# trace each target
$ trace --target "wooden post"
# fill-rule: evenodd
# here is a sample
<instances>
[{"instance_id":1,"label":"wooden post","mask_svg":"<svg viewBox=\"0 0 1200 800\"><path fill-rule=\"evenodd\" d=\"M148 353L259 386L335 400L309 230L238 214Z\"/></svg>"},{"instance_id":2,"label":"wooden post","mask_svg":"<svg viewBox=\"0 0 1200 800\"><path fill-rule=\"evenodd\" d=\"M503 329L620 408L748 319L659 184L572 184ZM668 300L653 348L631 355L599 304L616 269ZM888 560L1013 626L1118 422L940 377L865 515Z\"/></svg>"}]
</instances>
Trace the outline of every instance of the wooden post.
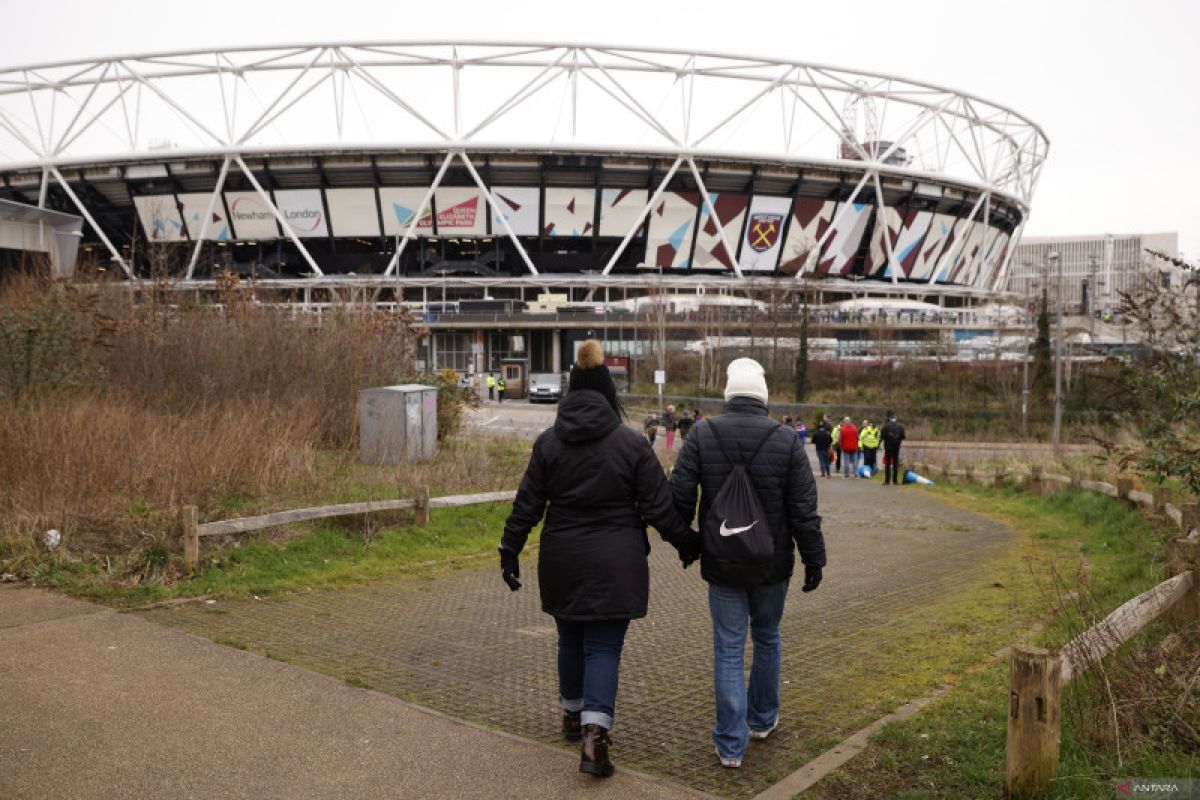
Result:
<instances>
[{"instance_id":1,"label":"wooden post","mask_svg":"<svg viewBox=\"0 0 1200 800\"><path fill-rule=\"evenodd\" d=\"M996 466L993 478L993 488L1002 488L1004 484L1006 474L1005 469L1001 466Z\"/></svg>"},{"instance_id":2,"label":"wooden post","mask_svg":"<svg viewBox=\"0 0 1200 800\"><path fill-rule=\"evenodd\" d=\"M1163 617L1172 625L1178 627L1190 626L1200 619L1200 540L1192 540L1184 538L1180 538L1167 542L1167 564L1168 578L1190 570L1193 574L1193 584L1188 594L1165 611Z\"/></svg>"},{"instance_id":3,"label":"wooden post","mask_svg":"<svg viewBox=\"0 0 1200 800\"><path fill-rule=\"evenodd\" d=\"M196 506L190 505L181 508L179 514L179 525L183 544L184 566L187 571L191 572L197 569L199 557L198 510Z\"/></svg>"},{"instance_id":4,"label":"wooden post","mask_svg":"<svg viewBox=\"0 0 1200 800\"><path fill-rule=\"evenodd\" d=\"M1188 538L1194 531L1200 530L1200 504L1193 502L1186 502L1181 504L1181 533L1184 538Z\"/></svg>"},{"instance_id":5,"label":"wooden post","mask_svg":"<svg viewBox=\"0 0 1200 800\"><path fill-rule=\"evenodd\" d=\"M1039 795L1054 776L1059 758L1061 727L1061 679L1062 661L1058 653L1043 649L1013 645L1010 666L1010 704L1007 731L1006 764L1006 790L1011 797L1027 798Z\"/></svg>"},{"instance_id":6,"label":"wooden post","mask_svg":"<svg viewBox=\"0 0 1200 800\"><path fill-rule=\"evenodd\" d=\"M414 524L421 527L428 526L430 521L429 504L429 488L426 486L418 486L416 490L415 503L415 517Z\"/></svg>"},{"instance_id":7,"label":"wooden post","mask_svg":"<svg viewBox=\"0 0 1200 800\"><path fill-rule=\"evenodd\" d=\"M945 483L949 483L951 476L949 467L946 463L942 463L940 470L940 474L941 482Z\"/></svg>"},{"instance_id":8,"label":"wooden post","mask_svg":"<svg viewBox=\"0 0 1200 800\"><path fill-rule=\"evenodd\" d=\"M1160 486L1154 488L1152 493L1153 497L1153 507L1156 512L1163 512L1165 505L1169 504L1172 500L1173 494L1170 488Z\"/></svg>"},{"instance_id":9,"label":"wooden post","mask_svg":"<svg viewBox=\"0 0 1200 800\"><path fill-rule=\"evenodd\" d=\"M1123 477L1119 477L1117 480L1117 493L1118 499L1125 500L1126 502L1130 502L1129 495L1133 488L1133 482L1131 478Z\"/></svg>"},{"instance_id":10,"label":"wooden post","mask_svg":"<svg viewBox=\"0 0 1200 800\"><path fill-rule=\"evenodd\" d=\"M1034 465L1030 467L1030 474L1027 479L1027 485L1028 490L1038 495L1044 494L1043 487L1042 474L1043 470L1040 465Z\"/></svg>"},{"instance_id":11,"label":"wooden post","mask_svg":"<svg viewBox=\"0 0 1200 800\"><path fill-rule=\"evenodd\" d=\"M1071 486L1077 489L1081 488L1082 476L1082 472L1078 470L1072 470L1071 475Z\"/></svg>"},{"instance_id":12,"label":"wooden post","mask_svg":"<svg viewBox=\"0 0 1200 800\"><path fill-rule=\"evenodd\" d=\"M966 484L973 484L975 476L974 475L974 467L971 463L965 466L965 475L964 479Z\"/></svg>"}]
</instances>

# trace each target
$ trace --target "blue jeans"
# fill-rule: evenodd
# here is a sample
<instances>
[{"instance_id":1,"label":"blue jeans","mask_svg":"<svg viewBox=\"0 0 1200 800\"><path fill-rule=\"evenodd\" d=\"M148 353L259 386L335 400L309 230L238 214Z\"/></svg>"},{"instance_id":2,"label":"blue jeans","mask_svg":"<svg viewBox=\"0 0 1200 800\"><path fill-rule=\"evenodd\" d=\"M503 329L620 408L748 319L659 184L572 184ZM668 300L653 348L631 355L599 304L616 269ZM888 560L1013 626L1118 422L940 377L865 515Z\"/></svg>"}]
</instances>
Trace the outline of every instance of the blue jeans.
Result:
<instances>
[{"instance_id":1,"label":"blue jeans","mask_svg":"<svg viewBox=\"0 0 1200 800\"><path fill-rule=\"evenodd\" d=\"M826 476L830 475L830 463L829 450L826 448L821 448L815 448L821 476Z\"/></svg>"},{"instance_id":2,"label":"blue jeans","mask_svg":"<svg viewBox=\"0 0 1200 800\"><path fill-rule=\"evenodd\" d=\"M857 475L859 451L843 451L843 472L845 477L851 477Z\"/></svg>"},{"instance_id":3,"label":"blue jeans","mask_svg":"<svg viewBox=\"0 0 1200 800\"><path fill-rule=\"evenodd\" d=\"M597 724L611 731L618 686L618 673L621 654L629 620L586 621L582 622L556 619L559 637L558 646L558 662L560 702L565 711L581 711L581 724Z\"/></svg>"},{"instance_id":4,"label":"blue jeans","mask_svg":"<svg viewBox=\"0 0 1200 800\"><path fill-rule=\"evenodd\" d=\"M741 758L749 741L749 730L767 730L776 723L780 706L781 640L779 628L789 584L785 581L755 588L709 584L709 604L713 625L714 681L717 721L713 729L713 739L721 758ZM753 644L753 655L748 690L744 680L744 651L748 626Z\"/></svg>"}]
</instances>

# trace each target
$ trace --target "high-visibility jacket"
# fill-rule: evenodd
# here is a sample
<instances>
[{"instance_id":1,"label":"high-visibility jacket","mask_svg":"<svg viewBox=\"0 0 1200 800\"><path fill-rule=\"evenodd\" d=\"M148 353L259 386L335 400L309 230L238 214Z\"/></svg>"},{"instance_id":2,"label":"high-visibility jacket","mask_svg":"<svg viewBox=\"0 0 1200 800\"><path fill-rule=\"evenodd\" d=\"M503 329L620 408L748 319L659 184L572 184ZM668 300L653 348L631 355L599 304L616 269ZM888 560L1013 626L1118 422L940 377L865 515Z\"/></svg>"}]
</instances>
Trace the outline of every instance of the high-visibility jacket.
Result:
<instances>
[{"instance_id":1,"label":"high-visibility jacket","mask_svg":"<svg viewBox=\"0 0 1200 800\"><path fill-rule=\"evenodd\" d=\"M494 376L488 374L486 384L489 389L496 387L496 380Z\"/></svg>"},{"instance_id":2,"label":"high-visibility jacket","mask_svg":"<svg viewBox=\"0 0 1200 800\"><path fill-rule=\"evenodd\" d=\"M870 449L876 449L880 446L881 440L881 432L876 426L872 425L863 428L860 434L859 441L860 447Z\"/></svg>"},{"instance_id":3,"label":"high-visibility jacket","mask_svg":"<svg viewBox=\"0 0 1200 800\"><path fill-rule=\"evenodd\" d=\"M832 442L834 447L840 449L841 447L841 423L835 425L831 433Z\"/></svg>"},{"instance_id":4,"label":"high-visibility jacket","mask_svg":"<svg viewBox=\"0 0 1200 800\"><path fill-rule=\"evenodd\" d=\"M506 387L505 386L505 382L502 378L497 382L496 387L498 391L504 391Z\"/></svg>"}]
</instances>

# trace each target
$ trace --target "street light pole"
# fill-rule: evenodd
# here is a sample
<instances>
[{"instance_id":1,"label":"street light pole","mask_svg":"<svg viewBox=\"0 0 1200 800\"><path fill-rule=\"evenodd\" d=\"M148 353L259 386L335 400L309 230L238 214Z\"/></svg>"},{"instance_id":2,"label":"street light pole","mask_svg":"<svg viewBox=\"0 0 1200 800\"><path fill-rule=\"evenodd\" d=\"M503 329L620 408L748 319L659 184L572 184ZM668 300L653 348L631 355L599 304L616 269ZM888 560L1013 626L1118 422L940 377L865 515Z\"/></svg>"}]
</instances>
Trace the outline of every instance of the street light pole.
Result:
<instances>
[{"instance_id":1,"label":"street light pole","mask_svg":"<svg viewBox=\"0 0 1200 800\"><path fill-rule=\"evenodd\" d=\"M1033 339L1031 307L1032 302L1031 293L1033 282L1030 276L1029 263L1025 261L1026 273L1026 338L1023 356L1023 370L1021 394L1021 412L1022 438L1026 439L1028 435L1027 421L1028 417L1027 411L1029 390L1029 358Z\"/></svg>"},{"instance_id":2,"label":"street light pole","mask_svg":"<svg viewBox=\"0 0 1200 800\"><path fill-rule=\"evenodd\" d=\"M1059 252L1053 252L1049 254L1050 261L1055 262L1057 266L1057 320L1054 412L1053 441L1055 456L1061 458L1061 429L1063 400L1062 395L1062 367L1064 336L1063 331L1062 260Z\"/></svg>"}]
</instances>

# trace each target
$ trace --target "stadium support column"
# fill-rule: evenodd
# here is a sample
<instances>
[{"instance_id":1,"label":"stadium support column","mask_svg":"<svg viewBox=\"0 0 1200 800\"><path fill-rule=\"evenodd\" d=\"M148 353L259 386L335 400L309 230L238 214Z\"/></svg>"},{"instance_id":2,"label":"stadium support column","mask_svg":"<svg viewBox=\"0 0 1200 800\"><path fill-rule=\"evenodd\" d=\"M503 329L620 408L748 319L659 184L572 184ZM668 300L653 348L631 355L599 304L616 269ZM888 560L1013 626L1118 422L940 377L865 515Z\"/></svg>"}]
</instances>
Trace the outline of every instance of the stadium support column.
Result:
<instances>
[{"instance_id":1,"label":"stadium support column","mask_svg":"<svg viewBox=\"0 0 1200 800\"><path fill-rule=\"evenodd\" d=\"M246 164L243 158L239 155L236 159L238 165L260 197L268 206L286 234L297 248L316 275L320 276L324 275L309 252L300 241L293 229L282 214L272 199L266 192Z\"/></svg>"},{"instance_id":2,"label":"stadium support column","mask_svg":"<svg viewBox=\"0 0 1200 800\"><path fill-rule=\"evenodd\" d=\"M552 329L552 348L551 371L557 373L562 371L561 334L561 329Z\"/></svg>"}]
</instances>

